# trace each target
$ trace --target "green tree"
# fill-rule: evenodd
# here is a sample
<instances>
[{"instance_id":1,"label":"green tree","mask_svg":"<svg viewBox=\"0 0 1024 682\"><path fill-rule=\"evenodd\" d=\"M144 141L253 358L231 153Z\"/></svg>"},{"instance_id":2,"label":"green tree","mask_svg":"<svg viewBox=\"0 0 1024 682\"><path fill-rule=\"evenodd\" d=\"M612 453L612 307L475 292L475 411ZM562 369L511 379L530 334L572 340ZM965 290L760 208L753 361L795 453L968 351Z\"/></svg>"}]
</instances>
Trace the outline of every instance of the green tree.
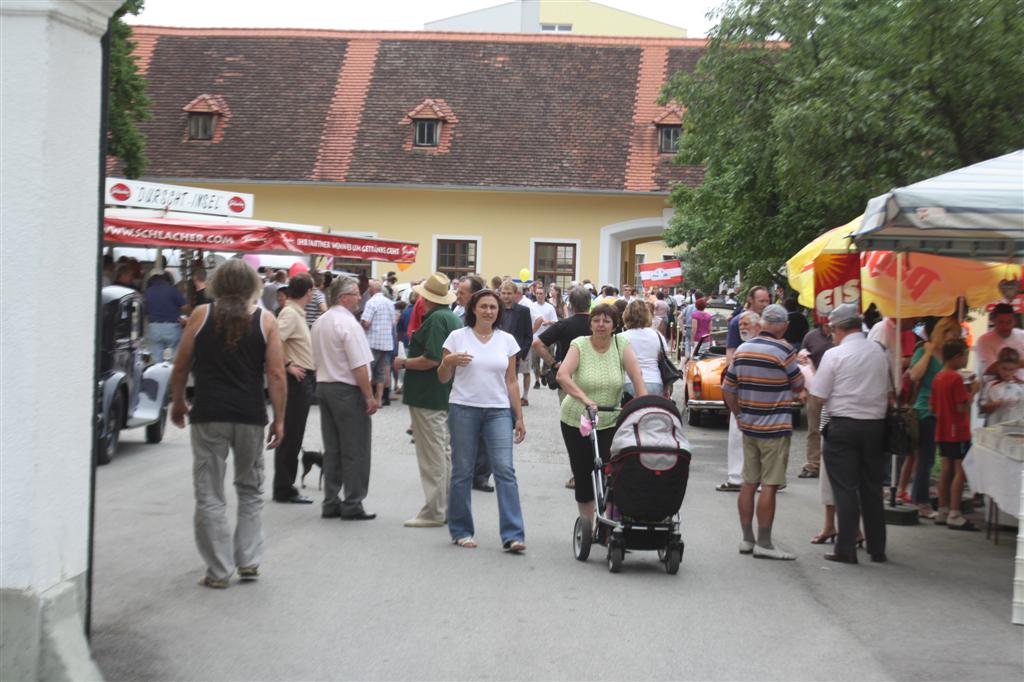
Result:
<instances>
[{"instance_id":1,"label":"green tree","mask_svg":"<svg viewBox=\"0 0 1024 682\"><path fill-rule=\"evenodd\" d=\"M1024 143L1024 0L730 0L719 12L720 23L709 35L709 48L692 74L677 73L666 87L662 98L678 100L687 110L678 161L705 165L705 182L698 188L676 187L671 197L677 210L665 240L671 245L686 243L699 254L705 278L728 276L740 269L746 282L779 280L783 262L818 233L851 220L862 211L868 199L891 189L1020 148Z\"/></svg>"},{"instance_id":2,"label":"green tree","mask_svg":"<svg viewBox=\"0 0 1024 682\"><path fill-rule=\"evenodd\" d=\"M124 174L128 178L138 178L144 171L147 164L145 153L145 138L137 128L137 124L150 118L150 101L146 94L146 80L138 71L135 57L132 53L136 45L131 39L133 30L122 18L127 14L137 15L143 8L144 0L127 0L114 14L111 21L110 42L108 106L108 154L121 160Z\"/></svg>"}]
</instances>

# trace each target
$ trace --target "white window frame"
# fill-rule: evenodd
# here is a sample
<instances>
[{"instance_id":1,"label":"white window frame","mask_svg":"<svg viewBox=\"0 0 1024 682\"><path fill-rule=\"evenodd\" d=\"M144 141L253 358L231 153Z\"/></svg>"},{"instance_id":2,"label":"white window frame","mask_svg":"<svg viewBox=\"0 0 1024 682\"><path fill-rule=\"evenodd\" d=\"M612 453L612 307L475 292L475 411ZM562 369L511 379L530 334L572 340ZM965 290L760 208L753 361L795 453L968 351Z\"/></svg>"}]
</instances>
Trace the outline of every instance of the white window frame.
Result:
<instances>
[{"instance_id":1,"label":"white window frame","mask_svg":"<svg viewBox=\"0 0 1024 682\"><path fill-rule=\"evenodd\" d=\"M573 28L573 24L555 23L542 23L539 30L543 33L571 33Z\"/></svg>"},{"instance_id":2,"label":"white window frame","mask_svg":"<svg viewBox=\"0 0 1024 682\"><path fill-rule=\"evenodd\" d=\"M462 235L440 234L434 234L432 237L431 260L431 273L438 271L438 240L447 240L476 241L476 267L475 272L480 273L486 272L483 268L483 237L480 235Z\"/></svg>"},{"instance_id":3,"label":"white window frame","mask_svg":"<svg viewBox=\"0 0 1024 682\"><path fill-rule=\"evenodd\" d=\"M442 121L438 119L414 119L414 128L413 132L414 136L413 146L423 148L435 148L439 146L440 134ZM434 124L433 133L434 131L433 140L429 143L425 144L419 142L419 137L418 132L420 128L420 124L425 124L430 123Z\"/></svg>"},{"instance_id":4,"label":"white window frame","mask_svg":"<svg viewBox=\"0 0 1024 682\"><path fill-rule=\"evenodd\" d=\"M575 245L575 264L573 281L580 282L580 271L582 259L582 242L578 239L548 238L541 237L530 238L528 258L529 267L531 268L531 275L535 262L535 257L536 245L539 243L548 244L552 243L556 244ZM545 285L550 284L545 281Z\"/></svg>"},{"instance_id":5,"label":"white window frame","mask_svg":"<svg viewBox=\"0 0 1024 682\"><path fill-rule=\"evenodd\" d=\"M188 124L188 134L189 140L200 141L208 141L212 140L215 134L217 125L216 116L213 112L188 112L187 122ZM204 137L193 135L193 132L200 132L202 126L198 121L208 121L208 129L209 135Z\"/></svg>"},{"instance_id":6,"label":"white window frame","mask_svg":"<svg viewBox=\"0 0 1024 682\"><path fill-rule=\"evenodd\" d=\"M678 152L679 144L681 137L681 125L658 125L658 154L675 154ZM668 130L676 130L675 146L675 150L664 150L662 143Z\"/></svg>"}]
</instances>

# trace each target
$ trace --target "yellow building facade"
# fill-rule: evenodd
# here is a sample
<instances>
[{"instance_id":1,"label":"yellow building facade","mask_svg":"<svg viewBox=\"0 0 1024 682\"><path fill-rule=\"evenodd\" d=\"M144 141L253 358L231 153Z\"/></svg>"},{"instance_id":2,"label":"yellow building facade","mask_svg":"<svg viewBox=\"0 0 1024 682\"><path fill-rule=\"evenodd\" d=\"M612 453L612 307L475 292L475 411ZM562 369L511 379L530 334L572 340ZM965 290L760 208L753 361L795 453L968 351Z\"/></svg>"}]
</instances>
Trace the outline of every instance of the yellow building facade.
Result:
<instances>
[{"instance_id":1,"label":"yellow building facade","mask_svg":"<svg viewBox=\"0 0 1024 682\"><path fill-rule=\"evenodd\" d=\"M661 240L637 247L633 233L662 234L669 210L664 196L605 196L527 192L505 192L393 188L343 187L233 183L202 183L209 188L254 194L254 219L322 226L325 231L415 242L419 245L417 261L399 274L401 282L419 280L448 265L439 259L439 241L472 242L475 246L474 271L488 278L496 275L517 277L524 267L534 273L545 269L538 259L545 244L572 248L575 252L571 280L618 284L631 280L627 273L635 272L635 252L651 252L648 262L671 250ZM388 263L374 263L370 274L380 276L397 267Z\"/></svg>"}]
</instances>

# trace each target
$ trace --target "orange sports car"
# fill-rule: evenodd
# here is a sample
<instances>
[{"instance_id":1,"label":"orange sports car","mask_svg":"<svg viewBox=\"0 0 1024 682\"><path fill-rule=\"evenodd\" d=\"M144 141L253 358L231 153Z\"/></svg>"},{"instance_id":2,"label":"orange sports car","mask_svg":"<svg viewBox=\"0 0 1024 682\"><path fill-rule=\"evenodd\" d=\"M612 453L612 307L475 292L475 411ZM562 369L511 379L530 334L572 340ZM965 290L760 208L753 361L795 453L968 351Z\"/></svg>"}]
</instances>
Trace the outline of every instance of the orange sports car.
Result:
<instances>
[{"instance_id":1,"label":"orange sports car","mask_svg":"<svg viewBox=\"0 0 1024 682\"><path fill-rule=\"evenodd\" d=\"M725 369L726 341L728 323L733 311L733 307L722 304L717 305L711 304L706 309L712 316L710 336L695 343L690 356L685 359L685 403L688 414L688 424L695 426L701 426L705 414L715 414L726 415L728 411L723 399L721 381Z\"/></svg>"},{"instance_id":2,"label":"orange sports car","mask_svg":"<svg viewBox=\"0 0 1024 682\"><path fill-rule=\"evenodd\" d=\"M685 403L688 416L688 423L693 426L703 425L705 415L728 415L728 409L724 402L721 384L722 377L726 368L726 340L728 324L733 312L733 307L722 304L712 304L705 309L712 314L711 331L710 336L695 345L690 357L685 359ZM801 403L795 400L792 404L793 410L793 425L798 426Z\"/></svg>"}]
</instances>

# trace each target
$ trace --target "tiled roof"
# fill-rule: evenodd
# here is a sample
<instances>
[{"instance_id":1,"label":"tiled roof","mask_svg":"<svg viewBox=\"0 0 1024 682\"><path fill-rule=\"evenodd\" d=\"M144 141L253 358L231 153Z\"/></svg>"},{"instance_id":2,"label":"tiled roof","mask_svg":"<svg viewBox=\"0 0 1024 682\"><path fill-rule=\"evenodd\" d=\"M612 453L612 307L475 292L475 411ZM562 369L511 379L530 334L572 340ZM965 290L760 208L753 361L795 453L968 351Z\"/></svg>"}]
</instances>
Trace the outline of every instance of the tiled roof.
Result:
<instances>
[{"instance_id":1,"label":"tiled roof","mask_svg":"<svg viewBox=\"0 0 1024 682\"><path fill-rule=\"evenodd\" d=\"M205 180L264 180L644 192L665 192L675 183L700 184L702 168L673 166L668 155L658 155L656 120L671 110L656 104L662 85L677 68L691 69L704 51L704 40L420 32L370 32L275 29L187 29L138 26L134 28L140 67L147 75L154 116L140 126L148 140L148 177ZM185 134L187 105L200 106L200 95L229 108L232 124L217 131L214 141L190 141ZM412 147L412 118L441 118L441 137L437 148Z\"/></svg>"}]
</instances>

